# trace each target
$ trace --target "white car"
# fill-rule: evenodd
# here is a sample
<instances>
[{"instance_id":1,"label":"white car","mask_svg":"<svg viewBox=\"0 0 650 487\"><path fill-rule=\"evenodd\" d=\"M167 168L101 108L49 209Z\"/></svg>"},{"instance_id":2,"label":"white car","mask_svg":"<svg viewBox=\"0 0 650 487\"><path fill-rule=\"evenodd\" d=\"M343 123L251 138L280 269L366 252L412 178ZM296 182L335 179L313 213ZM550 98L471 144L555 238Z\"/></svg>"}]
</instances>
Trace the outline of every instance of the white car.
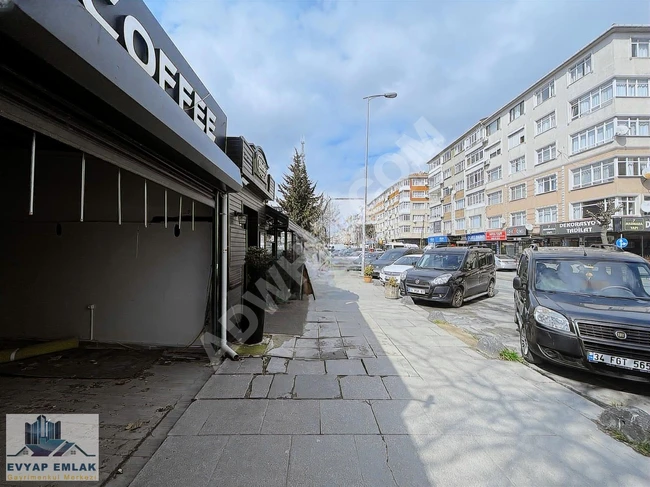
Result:
<instances>
[{"instance_id":1,"label":"white car","mask_svg":"<svg viewBox=\"0 0 650 487\"><path fill-rule=\"evenodd\" d=\"M419 261L423 254L408 254L399 258L392 264L381 269L379 276L381 282L385 284L392 276L395 279L399 285L401 273L414 267L417 262Z\"/></svg>"}]
</instances>

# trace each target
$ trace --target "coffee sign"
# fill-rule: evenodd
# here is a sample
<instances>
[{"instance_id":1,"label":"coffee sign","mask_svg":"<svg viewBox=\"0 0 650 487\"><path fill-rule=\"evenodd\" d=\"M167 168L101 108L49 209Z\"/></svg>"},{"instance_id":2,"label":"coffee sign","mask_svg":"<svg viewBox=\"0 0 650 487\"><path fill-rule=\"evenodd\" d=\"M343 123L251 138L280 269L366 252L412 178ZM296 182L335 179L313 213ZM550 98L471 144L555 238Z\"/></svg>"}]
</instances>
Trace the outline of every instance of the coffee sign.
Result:
<instances>
[{"instance_id":1,"label":"coffee sign","mask_svg":"<svg viewBox=\"0 0 650 487\"><path fill-rule=\"evenodd\" d=\"M555 235L564 235L601 233L601 226L594 221L590 220L585 220L583 221L576 221L559 223L543 224L540 227L540 232L542 236Z\"/></svg>"}]
</instances>

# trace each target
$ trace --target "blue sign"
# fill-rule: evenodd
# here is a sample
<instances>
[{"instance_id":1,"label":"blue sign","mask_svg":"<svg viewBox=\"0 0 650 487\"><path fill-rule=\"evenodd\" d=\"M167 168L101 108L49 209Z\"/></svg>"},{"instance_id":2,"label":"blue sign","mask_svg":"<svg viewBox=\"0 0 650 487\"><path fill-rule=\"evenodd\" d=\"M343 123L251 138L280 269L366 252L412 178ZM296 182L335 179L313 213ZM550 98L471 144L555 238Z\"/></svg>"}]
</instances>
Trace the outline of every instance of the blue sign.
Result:
<instances>
[{"instance_id":1,"label":"blue sign","mask_svg":"<svg viewBox=\"0 0 650 487\"><path fill-rule=\"evenodd\" d=\"M481 242L486 240L486 236L484 232L482 233L467 234L466 237L467 242Z\"/></svg>"},{"instance_id":2,"label":"blue sign","mask_svg":"<svg viewBox=\"0 0 650 487\"><path fill-rule=\"evenodd\" d=\"M444 243L448 243L448 237L446 236L431 236L427 238L427 243L429 244Z\"/></svg>"},{"instance_id":3,"label":"blue sign","mask_svg":"<svg viewBox=\"0 0 650 487\"><path fill-rule=\"evenodd\" d=\"M628 240L624 238L620 237L622 238L617 239L615 243L616 246L620 248L624 248L628 246Z\"/></svg>"}]
</instances>

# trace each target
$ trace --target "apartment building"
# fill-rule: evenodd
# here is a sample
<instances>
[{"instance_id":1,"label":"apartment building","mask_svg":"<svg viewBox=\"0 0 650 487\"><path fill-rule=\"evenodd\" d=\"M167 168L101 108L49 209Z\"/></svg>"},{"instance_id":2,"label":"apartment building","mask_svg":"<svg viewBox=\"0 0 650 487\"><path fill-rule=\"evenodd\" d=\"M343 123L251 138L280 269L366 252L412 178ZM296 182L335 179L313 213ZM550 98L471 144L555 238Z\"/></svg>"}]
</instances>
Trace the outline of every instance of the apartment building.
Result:
<instances>
[{"instance_id":1,"label":"apartment building","mask_svg":"<svg viewBox=\"0 0 650 487\"><path fill-rule=\"evenodd\" d=\"M554 245L574 245L600 242L600 228L590 220L591 213L597 212L598 202L611 198L621 207L612 230L629 232L630 251L650 255L650 95L648 86L650 75L650 26L619 26L615 25L506 105L477 123L432 159L429 163L429 195L430 199L429 242L464 240L470 242L507 242L499 246L515 251L517 242L535 237Z\"/></svg>"},{"instance_id":2,"label":"apartment building","mask_svg":"<svg viewBox=\"0 0 650 487\"><path fill-rule=\"evenodd\" d=\"M368 222L374 224L375 228L377 241L383 243L394 241L417 244L426 242L427 236L427 226L429 210L429 199L428 172L419 172L411 174L392 185L375 198L368 204L367 213Z\"/></svg>"}]
</instances>

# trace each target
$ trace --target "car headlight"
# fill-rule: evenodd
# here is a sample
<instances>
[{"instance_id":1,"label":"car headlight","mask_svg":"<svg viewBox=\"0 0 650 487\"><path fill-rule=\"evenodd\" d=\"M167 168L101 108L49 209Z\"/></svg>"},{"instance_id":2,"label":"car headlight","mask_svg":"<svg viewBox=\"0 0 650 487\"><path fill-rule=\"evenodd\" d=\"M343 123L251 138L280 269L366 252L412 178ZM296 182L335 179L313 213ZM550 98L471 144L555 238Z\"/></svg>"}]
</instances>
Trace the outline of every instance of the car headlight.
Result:
<instances>
[{"instance_id":1,"label":"car headlight","mask_svg":"<svg viewBox=\"0 0 650 487\"><path fill-rule=\"evenodd\" d=\"M403 271L400 275L400 277L399 275L401 281L404 281L405 280L407 275L407 271Z\"/></svg>"},{"instance_id":2,"label":"car headlight","mask_svg":"<svg viewBox=\"0 0 650 487\"><path fill-rule=\"evenodd\" d=\"M446 284L452 276L452 274L443 274L439 276L432 280L432 284L435 285L439 285Z\"/></svg>"},{"instance_id":3,"label":"car headlight","mask_svg":"<svg viewBox=\"0 0 650 487\"><path fill-rule=\"evenodd\" d=\"M569 322L567 318L561 314L548 308L539 305L534 312L534 317L537 322L542 325L551 328L563 331L570 332Z\"/></svg>"}]
</instances>

